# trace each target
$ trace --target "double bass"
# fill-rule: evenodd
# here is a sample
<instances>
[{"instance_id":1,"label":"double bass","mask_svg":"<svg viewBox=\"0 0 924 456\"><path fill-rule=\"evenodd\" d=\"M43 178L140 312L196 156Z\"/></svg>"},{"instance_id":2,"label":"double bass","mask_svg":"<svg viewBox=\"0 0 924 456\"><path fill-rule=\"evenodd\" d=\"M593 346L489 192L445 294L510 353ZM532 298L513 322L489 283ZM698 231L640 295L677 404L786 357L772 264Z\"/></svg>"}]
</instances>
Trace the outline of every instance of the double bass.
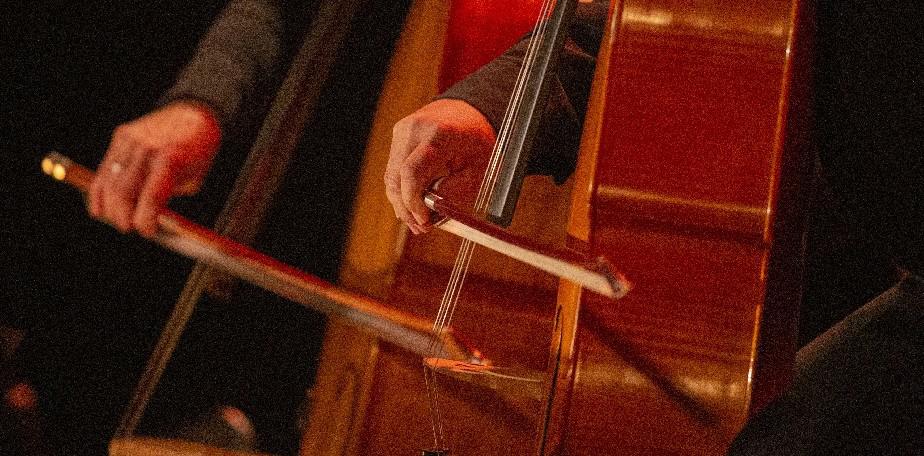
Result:
<instances>
[{"instance_id":1,"label":"double bass","mask_svg":"<svg viewBox=\"0 0 924 456\"><path fill-rule=\"evenodd\" d=\"M568 189L553 189L545 182L528 179L510 231L521 236L562 243L610 258L634 286L619 302L589 293L572 284L514 266L501 256L487 251L473 266L451 329L506 375L489 378L444 368L441 413L449 448L456 454L721 454L748 417L785 389L795 349L795 316L800 297L801 237L804 225L803 189L808 172L808 92L811 9L808 3L792 0L764 2L611 1L605 37L600 50L576 171ZM333 325L327 337L304 454L410 454L428 446L430 427L420 359ZM415 313L433 315L458 242L446 236L426 239L382 236L381 220L392 218L381 183L387 145L368 154L343 275L345 285L372 284L381 299ZM466 4L491 9L482 2L456 1L442 17L448 17L449 37L458 36ZM566 235L556 230L556 204L570 205ZM421 95L416 106L406 101L384 124L389 126L428 99ZM404 96L413 84L398 83ZM411 58L405 65L420 65L422 59ZM380 257L371 252L401 252ZM450 47L443 55L460 55ZM444 69L460 67L443 61Z\"/></svg>"},{"instance_id":2,"label":"double bass","mask_svg":"<svg viewBox=\"0 0 924 456\"><path fill-rule=\"evenodd\" d=\"M612 1L587 113L577 167L571 182L562 189L541 178L527 178L510 233L609 257L634 288L617 302L522 266L498 253L480 252L471 268L459 312L452 321L452 337L473 349L454 352L470 364L487 366L510 375L485 376L446 369L439 371L446 440L453 454L721 454L747 418L784 389L795 346L795 310L799 299L800 247L803 213L799 197L807 167L807 39L810 29L808 5L796 0L759 1ZM431 97L447 77L427 67L434 43L444 43L443 55L452 55L459 19L490 17L464 14L487 4L460 0L450 3L418 1L412 10L373 131L342 274L342 284L397 311L373 314L398 322L409 315L434 315L459 240L446 232L408 238L394 221L380 184L388 135L380 132ZM431 428L420 356L367 325L364 331L334 319L328 327L301 455L413 454L430 445ZM256 263L276 276L295 272L262 260Z\"/></svg>"}]
</instances>

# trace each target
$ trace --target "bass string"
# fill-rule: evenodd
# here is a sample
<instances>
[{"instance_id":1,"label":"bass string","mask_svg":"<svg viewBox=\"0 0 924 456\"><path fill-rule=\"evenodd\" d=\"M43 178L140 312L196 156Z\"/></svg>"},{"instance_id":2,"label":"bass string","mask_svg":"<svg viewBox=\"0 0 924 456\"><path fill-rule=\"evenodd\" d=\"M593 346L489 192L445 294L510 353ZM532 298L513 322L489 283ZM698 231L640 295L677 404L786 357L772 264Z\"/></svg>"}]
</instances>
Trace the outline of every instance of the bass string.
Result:
<instances>
[{"instance_id":1,"label":"bass string","mask_svg":"<svg viewBox=\"0 0 924 456\"><path fill-rule=\"evenodd\" d=\"M464 242L457 257L456 263L442 300L434 326L434 335L440 335L449 325L454 304L458 301L458 295L464 276L473 245ZM536 50L543 39L547 21L539 21L530 41L530 48L527 54L527 60L521 70L514 93L511 99L517 101L512 105L517 106L522 97L523 87L523 82L531 71L531 63L535 58ZM508 134L510 121L514 116L510 112L516 113L516 109L509 109L498 142L502 147L495 147L496 151L493 155L500 156L506 148L502 146L508 142ZM491 190L491 180L486 177L482 184L483 193L489 193L483 189ZM442 339L434 336L431 340L431 353ZM546 0L541 17L545 16L552 2L550 0ZM475 210L483 214L485 205L481 204ZM500 161L495 158L493 168L497 168L496 163Z\"/></svg>"},{"instance_id":2,"label":"bass string","mask_svg":"<svg viewBox=\"0 0 924 456\"><path fill-rule=\"evenodd\" d=\"M534 64L539 50L546 39L546 31L548 27L548 17L556 0L543 0L538 19L533 28L524 57L524 61L518 73L514 88L505 111L505 115L474 205L475 215L483 215L486 211L491 192L498 178L504 158L509 147L511 130L522 106L527 82L534 71ZM458 305L460 293L468 271L475 244L468 240L463 240L461 244L435 319L428 351L431 358L442 358L444 349L443 342L446 330L451 326L452 318ZM439 388L436 373L424 364L424 375L431 418L431 423L435 448L439 449L446 448L442 416L439 404Z\"/></svg>"},{"instance_id":3,"label":"bass string","mask_svg":"<svg viewBox=\"0 0 924 456\"><path fill-rule=\"evenodd\" d=\"M430 358L440 358L444 356L443 350L444 346L442 342L446 329L450 324L468 267L474 247L474 243L464 239L458 253L452 276L446 289L441 307L438 328L431 340L429 351ZM424 375L427 389L434 440L434 448L445 448L444 442L443 423L439 403L439 388L436 373L424 365Z\"/></svg>"},{"instance_id":4,"label":"bass string","mask_svg":"<svg viewBox=\"0 0 924 456\"><path fill-rule=\"evenodd\" d=\"M490 191L496 179L502 158L509 143L509 131L519 109L524 91L525 82L533 70L533 63L538 50L544 40L548 22L546 18L555 0L544 0L540 14L540 19L534 27L524 62L520 70L498 139L492 152L492 159L481 185L475 207L476 214L484 215L486 207L486 196L490 196ZM441 335L449 326L454 307L458 300L458 295L467 267L473 247L468 241L464 241L456 260L456 264L445 293L434 326L435 335ZM430 341L441 341L442 337L435 337Z\"/></svg>"},{"instance_id":5,"label":"bass string","mask_svg":"<svg viewBox=\"0 0 924 456\"><path fill-rule=\"evenodd\" d=\"M498 136L475 203L475 212L477 216L484 213L491 195L491 191L496 183L504 158L509 147L510 133L520 111L526 83L534 71L534 63L541 45L545 42L548 23L547 19L555 2L554 0L544 0L538 20L531 33L531 38L524 56L524 61L520 68L513 92L509 100Z\"/></svg>"}]
</instances>

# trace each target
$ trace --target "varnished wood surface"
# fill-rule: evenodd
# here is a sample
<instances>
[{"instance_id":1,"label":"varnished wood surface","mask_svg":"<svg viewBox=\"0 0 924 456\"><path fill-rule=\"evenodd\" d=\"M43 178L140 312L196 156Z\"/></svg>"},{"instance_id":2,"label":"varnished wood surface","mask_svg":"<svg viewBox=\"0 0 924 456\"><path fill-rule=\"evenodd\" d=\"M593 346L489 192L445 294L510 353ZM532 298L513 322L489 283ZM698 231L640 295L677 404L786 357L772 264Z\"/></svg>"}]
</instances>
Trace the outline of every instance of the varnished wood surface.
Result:
<instances>
[{"instance_id":1,"label":"varnished wood surface","mask_svg":"<svg viewBox=\"0 0 924 456\"><path fill-rule=\"evenodd\" d=\"M273 456L266 453L260 453L227 449L178 439L166 439L142 437L122 437L111 440L109 447L109 456Z\"/></svg>"},{"instance_id":2,"label":"varnished wood surface","mask_svg":"<svg viewBox=\"0 0 924 456\"><path fill-rule=\"evenodd\" d=\"M544 402L511 401L509 387L499 397L488 387L456 378L444 379L440 387L445 430L454 454L509 454L512 448L543 454L720 454L766 391L756 373L779 374L791 355L785 343L775 347L776 369L760 371L765 337L790 337L786 325L764 325L769 320L788 321L783 303L798 299L798 290L784 274L798 275L797 249L791 248L800 223L779 224L781 208L793 203L799 192L780 192L780 183L799 184L783 178L781 170L798 171L797 149L786 137L793 124L789 106L793 35L799 10L795 1L741 2L711 0L616 1L592 102L576 178L569 231L576 244L604 254L618 264L635 288L620 302L595 298L543 274L528 273L501 256L487 253L474 262L454 324L495 366L544 373ZM324 417L335 423L332 437L309 432L302 454L414 454L432 441L421 360L396 347L373 340L355 340L339 326L328 336L319 381L322 389L311 425L323 430ZM375 268L364 267L364 250L351 248L344 271L355 287L367 286L393 306L433 316L459 242L442 233L406 238L391 220L384 231L371 221L382 207L364 203L355 215L354 237L379 238L369 256L378 259ZM498 24L518 24L520 11L510 4L452 1L442 21L446 24L444 70L435 75L393 73L393 84L415 87L414 76L444 87L500 52L521 33ZM535 180L513 230L522 235L561 241L562 219L548 220L548 214L566 214L562 191ZM387 147L373 137L361 189L379 193ZM498 36L463 40L475 30L500 31ZM476 45L496 38L501 44L489 51ZM501 7L506 15L480 14ZM401 117L392 109L388 123ZM474 50L455 48L476 42Z\"/></svg>"},{"instance_id":3,"label":"varnished wood surface","mask_svg":"<svg viewBox=\"0 0 924 456\"><path fill-rule=\"evenodd\" d=\"M462 331L471 331L471 338L493 365L544 372L546 359L545 340L551 332L550 316L553 309L554 291L551 287L533 288L471 274L468 279L452 325ZM455 454L503 454L507 448L528 448L533 438L538 411L537 403L516 404L485 385L454 380L451 376L440 376L438 392L447 442ZM363 448L374 454L403 454L414 453L431 445L432 435L426 385L423 376L423 360L391 347L384 347L377 366L380 373L373 390L373 401L368 411ZM415 307L422 314L436 315L436 306L444 288L449 269L407 260L394 290L393 302ZM528 402L528 391L524 388L522 402ZM485 263L492 257L484 255Z\"/></svg>"},{"instance_id":4,"label":"varnished wood surface","mask_svg":"<svg viewBox=\"0 0 924 456\"><path fill-rule=\"evenodd\" d=\"M386 167L391 139L391 129L395 122L427 102L437 93L438 69L432 65L442 53L449 4L445 1L417 0L412 5L383 86L366 149L366 154L357 187L357 194L351 226L340 274L341 286L384 300L389 296L401 255L405 234L385 197L382 178ZM365 425L373 390L379 376L378 361L383 355L383 346L376 336L359 334L339 320L329 320L314 387L310 393L312 407L308 415L308 427L302 438L300 456L354 455L363 452Z\"/></svg>"},{"instance_id":5,"label":"varnished wood surface","mask_svg":"<svg viewBox=\"0 0 924 456\"><path fill-rule=\"evenodd\" d=\"M448 28L440 38L422 32L427 25L409 19L380 102L379 116L369 144L342 282L352 289L373 293L395 307L433 319L460 242L451 234L438 232L416 238L398 229L384 196L382 179L390 142L390 126L425 103L443 86L462 77L458 65L473 69L493 58L521 36L534 18L540 2L524 0L522 10L505 4L473 1L417 2L410 13L427 16L428 24L447 24ZM305 455L416 454L433 443L423 370L423 359L394 346L374 340L356 339L338 325L327 337L310 422L301 453ZM460 332L471 331L467 338L495 366L543 373L547 365L547 340L551 334L557 279L525 268L516 261L478 248L453 325ZM525 395L521 400L497 389L447 377L439 385L446 435L454 454L506 454L510 448L531 448L540 414L538 402ZM517 233L548 244L563 241L568 187L556 188L547 177L528 181L531 202L525 200L512 228ZM454 39L478 29L477 41ZM504 15L484 13L481 8L505 11ZM421 62L429 63L430 69L420 68ZM445 9L439 18L440 3Z\"/></svg>"},{"instance_id":6,"label":"varnished wood surface","mask_svg":"<svg viewBox=\"0 0 924 456\"><path fill-rule=\"evenodd\" d=\"M628 0L617 3L608 44L609 67L601 116L587 120L598 123L597 147L592 184L579 188L589 190L590 220L589 232L592 248L613 258L633 284L633 292L616 304L585 293L573 331L576 349L571 382L563 387L570 393L547 452L554 454L721 454L754 406L755 367L763 354L758 339L767 311L792 310L773 301L799 299L798 287L786 290L785 298L770 293L768 279L785 280L767 267L775 257L798 253L791 249L775 249L774 240L794 241L792 235L773 231L779 204L796 204L778 199L781 163L801 151L786 149L793 39L796 2L672 1L643 2ZM773 337L792 338L795 334L780 332ZM791 361L792 353L773 355ZM790 258L778 264L798 264Z\"/></svg>"}]
</instances>

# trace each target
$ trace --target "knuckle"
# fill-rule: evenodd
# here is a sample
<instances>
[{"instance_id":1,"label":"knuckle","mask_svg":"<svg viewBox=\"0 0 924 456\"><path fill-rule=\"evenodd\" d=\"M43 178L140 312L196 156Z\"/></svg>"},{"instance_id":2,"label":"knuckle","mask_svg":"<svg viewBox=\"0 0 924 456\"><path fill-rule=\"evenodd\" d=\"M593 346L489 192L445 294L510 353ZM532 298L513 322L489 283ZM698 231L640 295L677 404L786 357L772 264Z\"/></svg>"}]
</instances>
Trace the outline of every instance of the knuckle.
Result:
<instances>
[{"instance_id":1,"label":"knuckle","mask_svg":"<svg viewBox=\"0 0 924 456\"><path fill-rule=\"evenodd\" d=\"M421 130L421 125L426 122L420 116L414 113L403 118L394 124L392 129L393 137L398 138L402 138L409 137Z\"/></svg>"},{"instance_id":2,"label":"knuckle","mask_svg":"<svg viewBox=\"0 0 924 456\"><path fill-rule=\"evenodd\" d=\"M389 170L384 176L384 181L385 187L387 191L392 192L397 191L400 187L400 177L395 173Z\"/></svg>"},{"instance_id":3,"label":"knuckle","mask_svg":"<svg viewBox=\"0 0 924 456\"><path fill-rule=\"evenodd\" d=\"M422 188L417 188L407 191L402 194L402 201L408 210L412 210L418 207L418 203L422 200Z\"/></svg>"},{"instance_id":4,"label":"knuckle","mask_svg":"<svg viewBox=\"0 0 924 456\"><path fill-rule=\"evenodd\" d=\"M119 138L123 137L127 134L127 130L128 128L125 124L121 124L114 128L112 134L112 138Z\"/></svg>"},{"instance_id":5,"label":"knuckle","mask_svg":"<svg viewBox=\"0 0 924 456\"><path fill-rule=\"evenodd\" d=\"M392 132L394 136L398 136L405 131L409 129L409 125L412 121L409 116L404 118L403 118L398 121L394 124L392 128Z\"/></svg>"},{"instance_id":6,"label":"knuckle","mask_svg":"<svg viewBox=\"0 0 924 456\"><path fill-rule=\"evenodd\" d=\"M150 231L151 221L149 217L141 211L137 211L134 215L132 221L133 225L137 227L143 231Z\"/></svg>"},{"instance_id":7,"label":"knuckle","mask_svg":"<svg viewBox=\"0 0 924 456\"><path fill-rule=\"evenodd\" d=\"M418 186L422 180L426 180L426 172L427 168L426 163L422 160L414 160L416 161L406 162L405 165L401 169L402 180L413 186Z\"/></svg>"},{"instance_id":8,"label":"knuckle","mask_svg":"<svg viewBox=\"0 0 924 456\"><path fill-rule=\"evenodd\" d=\"M123 140L135 140L135 128L130 124L121 124L114 129L113 134L113 139L117 138Z\"/></svg>"},{"instance_id":9,"label":"knuckle","mask_svg":"<svg viewBox=\"0 0 924 456\"><path fill-rule=\"evenodd\" d=\"M393 133L411 133L425 137L431 135L435 132L442 130L444 128L444 124L440 119L418 113L413 113L398 121L393 128Z\"/></svg>"},{"instance_id":10,"label":"knuckle","mask_svg":"<svg viewBox=\"0 0 924 456\"><path fill-rule=\"evenodd\" d=\"M180 164L180 159L173 154L165 153L158 149L151 148L145 149L144 153L149 161L151 171L172 172L178 168Z\"/></svg>"}]
</instances>

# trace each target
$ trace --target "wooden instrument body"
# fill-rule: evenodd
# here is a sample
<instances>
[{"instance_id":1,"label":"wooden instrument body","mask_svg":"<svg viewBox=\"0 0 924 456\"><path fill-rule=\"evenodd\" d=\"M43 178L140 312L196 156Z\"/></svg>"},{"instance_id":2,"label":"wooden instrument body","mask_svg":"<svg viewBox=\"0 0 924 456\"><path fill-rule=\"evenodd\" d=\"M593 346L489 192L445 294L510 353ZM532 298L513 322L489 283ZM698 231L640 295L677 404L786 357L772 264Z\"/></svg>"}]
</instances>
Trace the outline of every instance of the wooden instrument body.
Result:
<instances>
[{"instance_id":1,"label":"wooden instrument body","mask_svg":"<svg viewBox=\"0 0 924 456\"><path fill-rule=\"evenodd\" d=\"M487 2L482 0L415 1L384 87L367 152L340 282L348 288L374 296L388 305L434 319L460 243L458 238L438 230L421 237L410 236L397 222L384 194L382 179L389 150L392 125L432 99L436 94L515 44L534 23L541 1ZM422 358L333 321L329 326L312 400L308 431L303 438L302 455L416 454L433 443ZM546 370L549 338L552 332L557 279L485 249L477 249L452 326L457 335L481 351L492 364L541 373ZM541 420L541 382L534 383L529 392L484 387L441 377L439 391L445 432L454 454L500 454L530 452ZM527 196L521 204L511 231L543 242L564 242L569 188L555 186L549 178L529 178Z\"/></svg>"},{"instance_id":2,"label":"wooden instrument body","mask_svg":"<svg viewBox=\"0 0 924 456\"><path fill-rule=\"evenodd\" d=\"M549 454L721 454L751 412L765 404L786 385L795 349L795 327L801 276L801 238L804 220L801 189L810 161L805 138L807 58L802 40L811 22L796 21L806 13L795 0L761 2L660 0L655 2L626 0L614 5L585 129L568 233L608 257L633 284L633 291L617 303L562 285L556 346L552 354L563 361L549 392L550 424L544 451Z\"/></svg>"},{"instance_id":3,"label":"wooden instrument body","mask_svg":"<svg viewBox=\"0 0 924 456\"><path fill-rule=\"evenodd\" d=\"M798 4L793 0L762 2L656 0L613 2L574 184L568 233L576 242L608 257L635 285L628 297L616 303L581 292L565 282L557 289L556 279L528 270L499 255L479 250L451 326L496 365L538 372L544 383L537 387L484 387L446 378L439 388L446 433L454 454L720 454L751 411L763 404L785 384L794 350L794 310L799 298L800 211L797 202L807 155L800 155L801 107L789 103L802 67L794 64ZM518 9L506 2L460 1L415 3L381 102L359 187L352 231L342 274L342 284L419 315L435 315L459 241L444 233L408 238L399 227L383 194L382 180L392 124L429 100L439 90L503 50L526 29L533 7ZM415 454L433 440L420 358L332 321L326 338L302 455ZM529 179L512 228L515 233L553 243L564 238L568 188L556 190L547 180ZM500 37L482 36L473 49L460 49L473 30L499 31ZM437 41L448 61L440 72L430 71Z\"/></svg>"},{"instance_id":4,"label":"wooden instrument body","mask_svg":"<svg viewBox=\"0 0 924 456\"><path fill-rule=\"evenodd\" d=\"M481 252L469 271L466 290L451 325L459 338L482 350L486 360L517 375L479 380L478 375L446 375L438 389L445 433L454 454L721 454L750 413L766 404L785 386L795 347L795 318L801 278L802 190L811 155L806 153L809 14L799 0L740 2L733 0L613 0L609 30L603 44L573 188L567 232L573 244L607 256L635 286L626 298L615 302L586 292L492 252ZM393 123L430 99L440 89L504 50L527 28L539 2L416 1L375 121L342 276L343 285L418 315L434 315L460 241L444 233L407 239L383 195L382 178ZM355 328L379 319L419 327L406 312L366 312L360 323L330 322L302 449L302 455L415 454L430 445L430 418L421 357ZM551 244L566 238L567 188L555 188L548 179L530 179L511 232ZM227 269L285 295L327 288L274 261L233 262ZM132 454L230 452L189 442L142 438L114 440L110 452ZM371 306L346 306L343 293L329 292L342 314ZM47 172L65 180L70 171L49 161ZM75 169L79 188L87 189L90 171ZM174 227L161 240L192 240ZM245 261L264 258L234 247ZM442 54L446 62L441 72L433 69Z\"/></svg>"}]
</instances>

